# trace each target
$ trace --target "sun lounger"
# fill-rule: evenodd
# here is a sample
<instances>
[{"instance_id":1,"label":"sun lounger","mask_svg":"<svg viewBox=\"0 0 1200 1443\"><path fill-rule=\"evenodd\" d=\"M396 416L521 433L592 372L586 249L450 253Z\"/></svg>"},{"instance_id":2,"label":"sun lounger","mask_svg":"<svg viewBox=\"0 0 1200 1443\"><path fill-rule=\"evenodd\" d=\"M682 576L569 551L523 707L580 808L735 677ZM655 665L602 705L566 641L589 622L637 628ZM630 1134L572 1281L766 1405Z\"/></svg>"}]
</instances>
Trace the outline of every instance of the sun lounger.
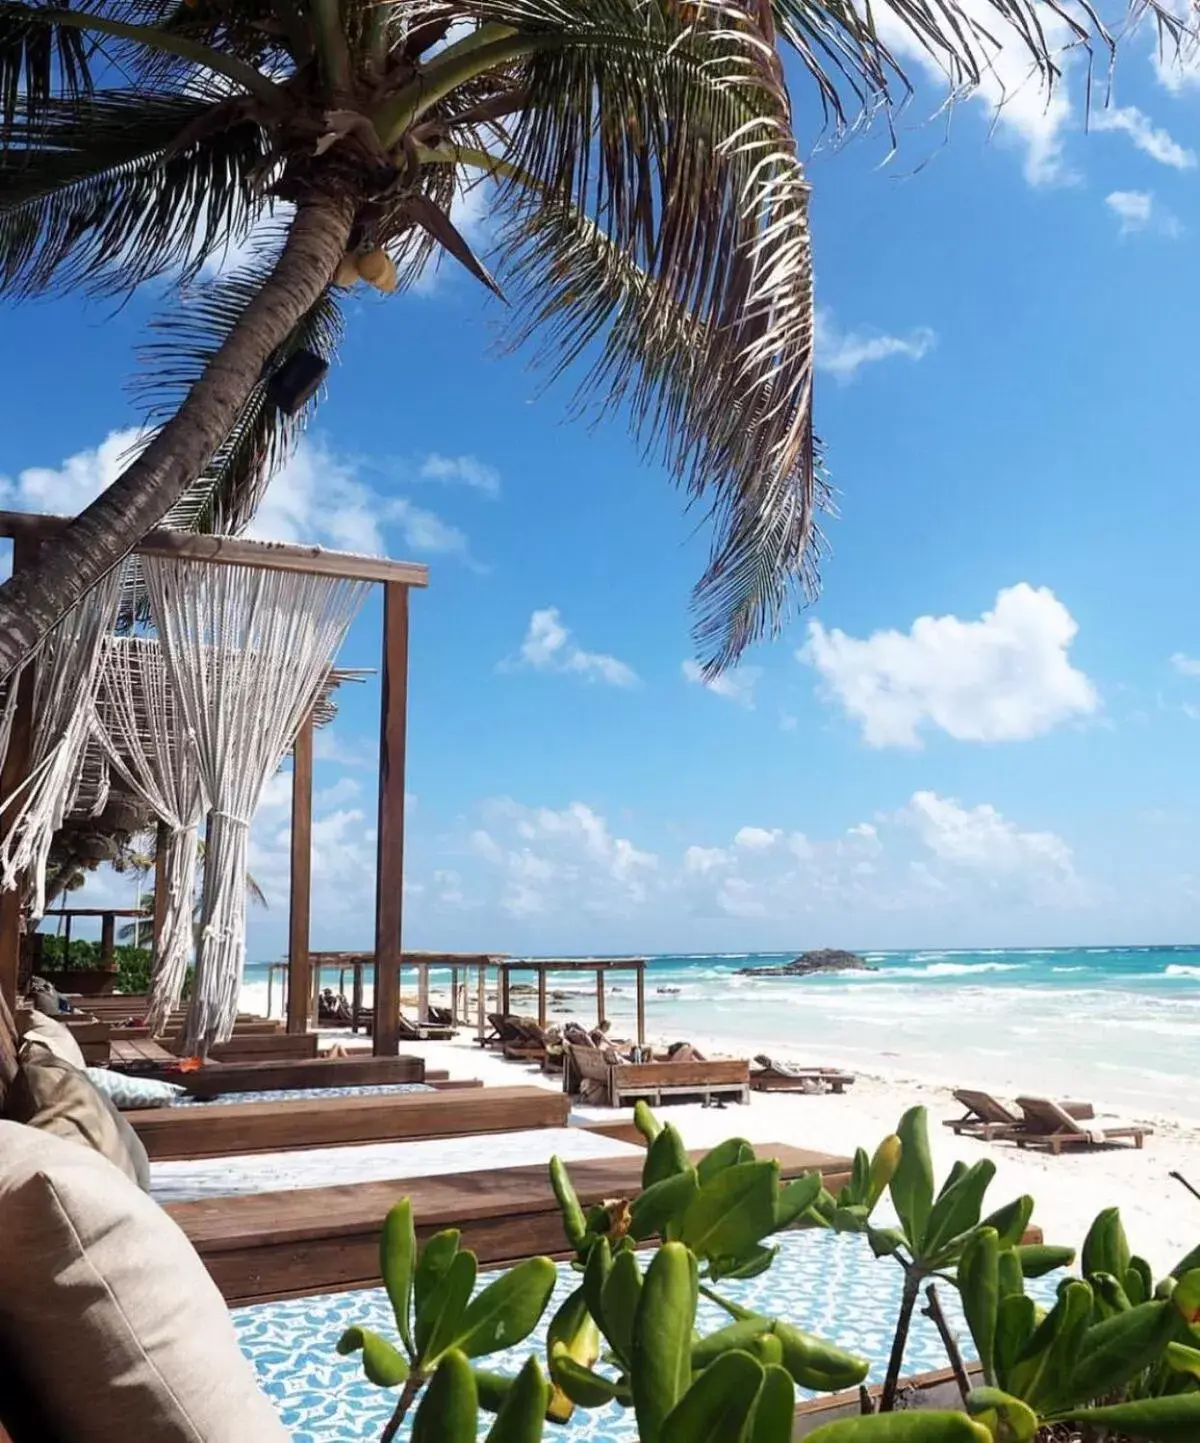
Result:
<instances>
[{"instance_id":1,"label":"sun lounger","mask_svg":"<svg viewBox=\"0 0 1200 1443\"><path fill-rule=\"evenodd\" d=\"M416 1024L402 1014L398 1016L398 1036L406 1041L451 1040L456 1034L454 1028L443 1025Z\"/></svg>"},{"instance_id":2,"label":"sun lounger","mask_svg":"<svg viewBox=\"0 0 1200 1443\"><path fill-rule=\"evenodd\" d=\"M1153 1128L1127 1122L1117 1118L1094 1115L1090 1106L1084 1109L1077 1105L1069 1106L1046 1098L1020 1097L1016 1101L1023 1114L1020 1126L1005 1134L1007 1139L1016 1142L1019 1147L1046 1146L1057 1155L1066 1145L1100 1145L1117 1140L1131 1139L1137 1149L1142 1149L1145 1135L1152 1135ZM1085 1110L1087 1115L1081 1118L1078 1113Z\"/></svg>"},{"instance_id":3,"label":"sun lounger","mask_svg":"<svg viewBox=\"0 0 1200 1443\"><path fill-rule=\"evenodd\" d=\"M963 1117L944 1120L944 1125L950 1127L958 1135L964 1134L987 1140L1021 1127L1021 1118L996 1099L986 1092L964 1089L954 1091L954 1098L967 1109Z\"/></svg>"},{"instance_id":4,"label":"sun lounger","mask_svg":"<svg viewBox=\"0 0 1200 1443\"><path fill-rule=\"evenodd\" d=\"M820 1093L829 1090L839 1094L856 1080L854 1075L833 1067L805 1067L773 1060L765 1055L759 1055L754 1060L757 1065L750 1070L750 1085L753 1090L768 1092L791 1092Z\"/></svg>"}]
</instances>

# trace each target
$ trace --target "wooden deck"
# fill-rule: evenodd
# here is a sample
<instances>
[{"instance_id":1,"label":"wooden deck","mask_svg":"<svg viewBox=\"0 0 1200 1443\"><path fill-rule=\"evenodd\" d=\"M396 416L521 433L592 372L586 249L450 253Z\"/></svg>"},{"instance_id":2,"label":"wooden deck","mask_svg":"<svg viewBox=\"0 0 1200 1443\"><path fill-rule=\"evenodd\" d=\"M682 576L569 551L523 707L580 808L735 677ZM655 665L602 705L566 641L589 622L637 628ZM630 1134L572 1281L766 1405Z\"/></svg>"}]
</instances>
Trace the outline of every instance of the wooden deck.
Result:
<instances>
[{"instance_id":1,"label":"wooden deck","mask_svg":"<svg viewBox=\"0 0 1200 1443\"><path fill-rule=\"evenodd\" d=\"M229 1155L302 1150L363 1143L389 1142L567 1126L570 1105L564 1095L534 1086L394 1095L374 1095L206 1107L156 1108L125 1113L152 1161L209 1158Z\"/></svg>"},{"instance_id":2,"label":"wooden deck","mask_svg":"<svg viewBox=\"0 0 1200 1443\"><path fill-rule=\"evenodd\" d=\"M230 1306L379 1285L378 1236L386 1211L404 1195L412 1199L420 1241L449 1226L462 1230L462 1245L476 1252L482 1267L498 1267L538 1254L565 1255L560 1213L544 1165L235 1197L170 1205L166 1210L187 1234ZM571 1163L570 1173L584 1207L612 1198L634 1196L640 1189L642 1159L634 1157ZM849 1179L849 1160L779 1144L764 1144L758 1154L779 1158L785 1178L820 1169L834 1193Z\"/></svg>"}]
</instances>

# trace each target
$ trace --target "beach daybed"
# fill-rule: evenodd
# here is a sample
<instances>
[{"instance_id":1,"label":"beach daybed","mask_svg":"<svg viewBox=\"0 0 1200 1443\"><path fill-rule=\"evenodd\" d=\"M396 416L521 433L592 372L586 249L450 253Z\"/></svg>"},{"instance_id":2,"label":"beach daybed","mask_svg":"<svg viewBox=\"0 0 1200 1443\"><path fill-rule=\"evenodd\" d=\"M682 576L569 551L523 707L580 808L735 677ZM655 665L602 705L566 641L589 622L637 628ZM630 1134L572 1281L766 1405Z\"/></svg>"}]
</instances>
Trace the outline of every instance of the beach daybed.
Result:
<instances>
[{"instance_id":1,"label":"beach daybed","mask_svg":"<svg viewBox=\"0 0 1200 1443\"><path fill-rule=\"evenodd\" d=\"M487 1134L565 1126L570 1102L563 1094L537 1087L478 1088L467 1094L457 1091L340 1097L207 1107L186 1106L146 1109L125 1114L151 1160L200 1159L232 1155L300 1151L368 1143Z\"/></svg>"},{"instance_id":2,"label":"beach daybed","mask_svg":"<svg viewBox=\"0 0 1200 1443\"><path fill-rule=\"evenodd\" d=\"M360 1056L283 1059L208 1065L194 1071L171 1074L170 1080L183 1086L194 1097L209 1097L248 1091L269 1091L318 1087L347 1087L429 1082L443 1075L428 1073L422 1058L412 1056L376 1057L366 1053Z\"/></svg>"},{"instance_id":3,"label":"beach daybed","mask_svg":"<svg viewBox=\"0 0 1200 1443\"><path fill-rule=\"evenodd\" d=\"M750 1085L753 1090L765 1092L787 1092L820 1093L831 1090L839 1095L855 1081L855 1075L830 1067L805 1067L774 1060L765 1055L758 1055L750 1071Z\"/></svg>"},{"instance_id":4,"label":"beach daybed","mask_svg":"<svg viewBox=\"0 0 1200 1443\"><path fill-rule=\"evenodd\" d=\"M398 1178L394 1180L217 1198L168 1205L166 1211L190 1239L230 1306L379 1285L379 1233L382 1219L400 1195L411 1198L419 1241L445 1228L461 1229L462 1246L476 1252L481 1267L502 1267L534 1255L564 1256L561 1213L543 1162L497 1168ZM574 1128L540 1134L541 1142L568 1161L572 1179L584 1208L611 1198L632 1198L640 1191L645 1150ZM848 1159L777 1144L757 1147L760 1156L778 1158L785 1180L819 1170L834 1193L849 1180ZM498 1136L490 1140L498 1159L529 1144Z\"/></svg>"},{"instance_id":5,"label":"beach daybed","mask_svg":"<svg viewBox=\"0 0 1200 1443\"><path fill-rule=\"evenodd\" d=\"M1020 1147L1045 1146L1057 1155L1067 1145L1099 1145L1118 1140L1132 1140L1136 1149L1142 1149L1145 1136L1153 1134L1153 1128L1111 1117L1096 1116L1088 1104L1062 1104L1046 1098L1018 1097L1017 1102L1023 1114L1020 1126L1003 1135Z\"/></svg>"},{"instance_id":6,"label":"beach daybed","mask_svg":"<svg viewBox=\"0 0 1200 1443\"><path fill-rule=\"evenodd\" d=\"M597 1105L617 1107L644 1099L656 1106L666 1099L683 1096L700 1097L707 1104L715 1100L749 1101L750 1069L748 1059L675 1060L631 1063L623 1060L614 1052L568 1042L564 1044L564 1092L578 1091L584 1083L596 1084L590 1090Z\"/></svg>"}]
</instances>

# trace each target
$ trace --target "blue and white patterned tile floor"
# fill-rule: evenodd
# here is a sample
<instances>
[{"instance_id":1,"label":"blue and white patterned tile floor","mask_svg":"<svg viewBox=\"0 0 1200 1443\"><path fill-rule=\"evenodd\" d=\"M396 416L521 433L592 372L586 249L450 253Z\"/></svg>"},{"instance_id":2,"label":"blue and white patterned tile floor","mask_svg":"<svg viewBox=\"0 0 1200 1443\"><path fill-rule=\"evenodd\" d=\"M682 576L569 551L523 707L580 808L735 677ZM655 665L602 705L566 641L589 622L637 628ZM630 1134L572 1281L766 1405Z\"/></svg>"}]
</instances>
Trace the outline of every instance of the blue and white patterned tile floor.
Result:
<instances>
[{"instance_id":1,"label":"blue and white patterned tile floor","mask_svg":"<svg viewBox=\"0 0 1200 1443\"><path fill-rule=\"evenodd\" d=\"M353 1443L379 1440L396 1397L365 1382L357 1360L338 1357L334 1346L345 1327L357 1323L394 1338L395 1326L386 1294L381 1289L264 1304L232 1311L241 1347L256 1369L261 1387L275 1404L295 1443ZM871 1359L871 1381L882 1381L901 1292L902 1270L891 1260L875 1260L863 1238L814 1231L785 1234L774 1268L756 1280L721 1285L729 1298L765 1313L778 1316ZM635 1443L637 1432L632 1415L614 1405L601 1411L577 1411L567 1429L554 1431L568 1443ZM909 1375L948 1365L934 1325L918 1312L909 1339L904 1371ZM489 1359L487 1367L514 1373L531 1351L544 1357L544 1325L579 1279L563 1264L555 1297L537 1333L522 1346ZM945 1284L940 1290L944 1307L959 1338L967 1338L955 1291ZM708 1333L729 1320L719 1309L702 1299L699 1332ZM1046 1301L1054 1297L1053 1278L1029 1285L1031 1293Z\"/></svg>"}]
</instances>

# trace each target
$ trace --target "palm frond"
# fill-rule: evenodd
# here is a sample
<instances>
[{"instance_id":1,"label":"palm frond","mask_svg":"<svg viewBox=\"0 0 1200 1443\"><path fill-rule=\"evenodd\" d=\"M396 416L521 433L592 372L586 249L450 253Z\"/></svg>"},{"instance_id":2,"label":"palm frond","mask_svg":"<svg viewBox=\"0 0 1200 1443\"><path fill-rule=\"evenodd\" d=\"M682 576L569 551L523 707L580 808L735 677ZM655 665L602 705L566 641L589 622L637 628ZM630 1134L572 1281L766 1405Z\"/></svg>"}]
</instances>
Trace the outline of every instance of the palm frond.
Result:
<instances>
[{"instance_id":1,"label":"palm frond","mask_svg":"<svg viewBox=\"0 0 1200 1443\"><path fill-rule=\"evenodd\" d=\"M25 6L5 6L0 9L0 136L21 116L27 125L34 125L54 102L61 99L74 99L86 94L92 87L90 56L93 47L79 30L50 27L32 20Z\"/></svg>"},{"instance_id":2,"label":"palm frond","mask_svg":"<svg viewBox=\"0 0 1200 1443\"><path fill-rule=\"evenodd\" d=\"M262 380L248 396L231 431L206 468L164 520L164 525L200 531L236 533L250 521L272 476L290 454L313 406L290 417L281 412L268 396L266 380L289 356L306 349L332 362L342 333L342 318L332 291L326 291L269 359ZM142 348L142 372L132 387L135 397L146 406L148 423L158 425L175 413L183 396L195 383L269 273L278 249L269 235L259 239L257 256L244 266L192 289L151 323L156 339Z\"/></svg>"},{"instance_id":3,"label":"palm frond","mask_svg":"<svg viewBox=\"0 0 1200 1443\"><path fill-rule=\"evenodd\" d=\"M244 233L265 202L256 183L268 156L267 138L256 123L234 117L207 131L201 124L215 109L206 95L139 94L116 90L49 104L38 122L37 140L15 128L12 145L0 151L0 292L28 296L59 286L108 293L129 291L149 278L178 269L194 274L207 258Z\"/></svg>"},{"instance_id":4,"label":"palm frond","mask_svg":"<svg viewBox=\"0 0 1200 1443\"><path fill-rule=\"evenodd\" d=\"M711 671L731 666L747 645L783 622L794 589L815 585L817 481L812 434L813 302L807 183L796 150L774 50L738 5L712 3L681 6L670 0L478 0L483 20L517 27L530 41L529 54L511 65L525 100L504 157L523 178L505 182L501 204L518 207L518 239L504 274L512 278L526 226L540 258L533 273L552 284L559 264L564 276L595 263L570 242L556 258L565 218L573 213L593 221L600 242L644 273L649 291L632 307L624 290L600 287L601 301L558 312L572 319L560 336L573 356L612 326L600 365L613 367L630 394L635 432L662 455L673 476L719 523L710 565L697 590L696 640ZM670 325L656 331L655 306L692 321L705 341L683 359L671 354ZM537 204L523 209L522 193L532 190Z\"/></svg>"}]
</instances>

